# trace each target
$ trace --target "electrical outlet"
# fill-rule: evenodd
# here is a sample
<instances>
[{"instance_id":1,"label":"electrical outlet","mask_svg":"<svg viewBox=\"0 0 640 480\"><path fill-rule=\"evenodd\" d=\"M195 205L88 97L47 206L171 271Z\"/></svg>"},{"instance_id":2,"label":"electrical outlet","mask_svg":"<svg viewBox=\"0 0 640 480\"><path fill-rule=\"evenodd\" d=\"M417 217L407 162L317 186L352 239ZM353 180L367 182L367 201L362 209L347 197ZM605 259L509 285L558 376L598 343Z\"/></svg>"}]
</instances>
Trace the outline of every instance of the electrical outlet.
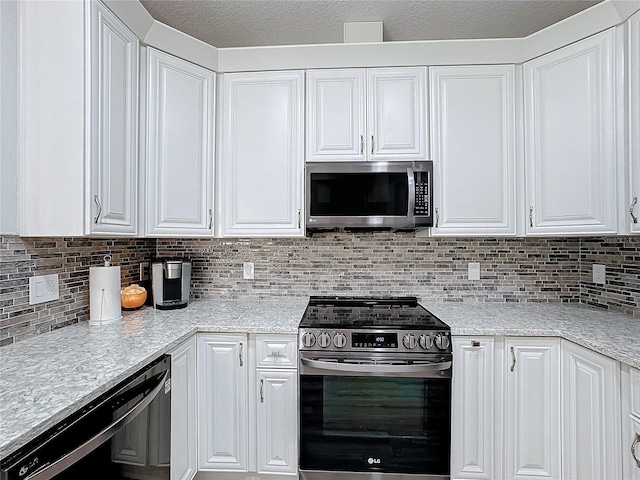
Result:
<instances>
[{"instance_id":1,"label":"electrical outlet","mask_svg":"<svg viewBox=\"0 0 640 480\"><path fill-rule=\"evenodd\" d=\"M468 265L468 280L480 280L480 263L476 263L470 262Z\"/></svg>"},{"instance_id":2,"label":"electrical outlet","mask_svg":"<svg viewBox=\"0 0 640 480\"><path fill-rule=\"evenodd\" d=\"M51 275L39 276L34 276L29 278L29 304L32 305L59 299L59 278L58 274L49 274Z\"/></svg>"},{"instance_id":3,"label":"electrical outlet","mask_svg":"<svg viewBox=\"0 0 640 480\"><path fill-rule=\"evenodd\" d=\"M603 285L606 284L606 270L605 265L599 264L593 264L593 269L592 273L593 277L593 283L599 284Z\"/></svg>"},{"instance_id":4,"label":"electrical outlet","mask_svg":"<svg viewBox=\"0 0 640 480\"><path fill-rule=\"evenodd\" d=\"M243 278L246 279L253 280L254 278L254 263L252 262L244 262L243 265Z\"/></svg>"}]
</instances>

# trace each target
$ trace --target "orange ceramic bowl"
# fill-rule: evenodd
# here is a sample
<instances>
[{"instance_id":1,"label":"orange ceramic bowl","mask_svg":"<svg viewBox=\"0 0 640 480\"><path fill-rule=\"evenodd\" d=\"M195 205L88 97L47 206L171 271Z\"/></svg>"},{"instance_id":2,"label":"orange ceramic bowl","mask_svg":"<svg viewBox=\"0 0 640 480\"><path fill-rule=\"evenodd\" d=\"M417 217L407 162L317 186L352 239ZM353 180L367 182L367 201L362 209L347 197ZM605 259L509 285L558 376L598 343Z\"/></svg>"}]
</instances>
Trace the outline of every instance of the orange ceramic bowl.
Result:
<instances>
[{"instance_id":1,"label":"orange ceramic bowl","mask_svg":"<svg viewBox=\"0 0 640 480\"><path fill-rule=\"evenodd\" d=\"M127 308L132 309L141 307L145 303L147 296L147 292L145 288L135 284L128 287L121 289L121 304L123 308Z\"/></svg>"}]
</instances>

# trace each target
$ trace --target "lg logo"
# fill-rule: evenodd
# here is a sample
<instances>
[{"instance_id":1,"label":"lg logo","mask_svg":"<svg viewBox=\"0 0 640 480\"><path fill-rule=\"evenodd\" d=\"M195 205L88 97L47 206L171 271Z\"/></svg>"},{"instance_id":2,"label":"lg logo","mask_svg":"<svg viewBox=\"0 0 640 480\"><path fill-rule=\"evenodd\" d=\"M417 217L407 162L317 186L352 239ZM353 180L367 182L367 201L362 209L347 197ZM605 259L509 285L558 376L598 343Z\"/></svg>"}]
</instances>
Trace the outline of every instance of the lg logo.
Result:
<instances>
[{"instance_id":1,"label":"lg logo","mask_svg":"<svg viewBox=\"0 0 640 480\"><path fill-rule=\"evenodd\" d=\"M370 465L379 464L381 463L381 459L379 458L370 458L372 457L368 458L368 464Z\"/></svg>"}]
</instances>

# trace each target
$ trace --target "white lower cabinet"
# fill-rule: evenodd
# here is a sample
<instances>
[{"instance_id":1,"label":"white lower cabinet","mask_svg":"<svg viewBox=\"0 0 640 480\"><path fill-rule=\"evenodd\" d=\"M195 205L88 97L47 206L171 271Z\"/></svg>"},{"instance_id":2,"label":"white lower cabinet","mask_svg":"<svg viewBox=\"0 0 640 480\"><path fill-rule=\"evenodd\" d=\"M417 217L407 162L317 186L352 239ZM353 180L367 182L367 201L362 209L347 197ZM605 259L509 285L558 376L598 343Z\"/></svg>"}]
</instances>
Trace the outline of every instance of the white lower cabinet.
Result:
<instances>
[{"instance_id":1,"label":"white lower cabinet","mask_svg":"<svg viewBox=\"0 0 640 480\"><path fill-rule=\"evenodd\" d=\"M622 397L622 442L623 474L622 478L632 480L640 480L640 370L630 367L627 365L622 365L621 369Z\"/></svg>"},{"instance_id":2,"label":"white lower cabinet","mask_svg":"<svg viewBox=\"0 0 640 480\"><path fill-rule=\"evenodd\" d=\"M559 338L525 337L453 337L454 364L452 390L451 479L539 479L592 480L611 479L640 480L640 371L591 350Z\"/></svg>"},{"instance_id":3,"label":"white lower cabinet","mask_svg":"<svg viewBox=\"0 0 640 480\"><path fill-rule=\"evenodd\" d=\"M562 442L563 479L588 479L623 478L621 474L620 437L620 367L618 362L580 346L563 340L562 345L562 397L563 401Z\"/></svg>"},{"instance_id":4,"label":"white lower cabinet","mask_svg":"<svg viewBox=\"0 0 640 480\"><path fill-rule=\"evenodd\" d=\"M297 371L289 369L275 370L264 370L260 369L256 372L259 386L259 394L257 412L257 468L259 473L297 473L297 410Z\"/></svg>"},{"instance_id":5,"label":"white lower cabinet","mask_svg":"<svg viewBox=\"0 0 640 480\"><path fill-rule=\"evenodd\" d=\"M471 337L453 337L453 354L454 358L452 386L452 428L451 451L451 479L476 479L489 480L502 477L496 470L496 463L494 459L494 450L495 440L494 429L496 418L495 413L496 409L495 402L497 385L495 381L494 339L490 337L475 338Z\"/></svg>"},{"instance_id":6,"label":"white lower cabinet","mask_svg":"<svg viewBox=\"0 0 640 480\"><path fill-rule=\"evenodd\" d=\"M182 344L171 353L171 367L172 371L171 388L171 403L172 407L171 424L171 461L170 476L172 480L191 480L197 472L197 414L196 339L194 335Z\"/></svg>"},{"instance_id":7,"label":"white lower cabinet","mask_svg":"<svg viewBox=\"0 0 640 480\"><path fill-rule=\"evenodd\" d=\"M198 449L198 465L200 470L239 471L247 471L247 451L248 427L247 404L248 368L247 355L247 334L198 334L198 412L199 416Z\"/></svg>"},{"instance_id":8,"label":"white lower cabinet","mask_svg":"<svg viewBox=\"0 0 640 480\"><path fill-rule=\"evenodd\" d=\"M561 435L560 368L560 341L556 338L532 338L506 337L505 342L505 355L503 364L505 395L505 478L522 480L529 479L559 479L561 474L561 456L560 443Z\"/></svg>"},{"instance_id":9,"label":"white lower cabinet","mask_svg":"<svg viewBox=\"0 0 640 480\"><path fill-rule=\"evenodd\" d=\"M257 336L242 334L198 334L198 412L199 416L198 455L199 478L243 479L248 478L275 478L297 475L297 366L296 355L297 337L293 335L279 335Z\"/></svg>"}]
</instances>

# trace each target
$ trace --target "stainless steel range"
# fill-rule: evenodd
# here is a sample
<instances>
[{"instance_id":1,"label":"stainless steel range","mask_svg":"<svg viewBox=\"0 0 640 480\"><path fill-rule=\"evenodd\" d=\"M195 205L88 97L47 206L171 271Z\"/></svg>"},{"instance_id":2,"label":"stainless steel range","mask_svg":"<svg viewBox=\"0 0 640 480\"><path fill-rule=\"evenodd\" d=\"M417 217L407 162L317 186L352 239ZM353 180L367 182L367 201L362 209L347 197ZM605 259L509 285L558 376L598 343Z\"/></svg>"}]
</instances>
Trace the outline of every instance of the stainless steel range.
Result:
<instances>
[{"instance_id":1,"label":"stainless steel range","mask_svg":"<svg viewBox=\"0 0 640 480\"><path fill-rule=\"evenodd\" d=\"M450 478L450 421L452 356L449 327L420 305L415 297L387 298L347 297L311 297L299 329L300 475L302 480L401 480L444 480Z\"/></svg>"}]
</instances>

